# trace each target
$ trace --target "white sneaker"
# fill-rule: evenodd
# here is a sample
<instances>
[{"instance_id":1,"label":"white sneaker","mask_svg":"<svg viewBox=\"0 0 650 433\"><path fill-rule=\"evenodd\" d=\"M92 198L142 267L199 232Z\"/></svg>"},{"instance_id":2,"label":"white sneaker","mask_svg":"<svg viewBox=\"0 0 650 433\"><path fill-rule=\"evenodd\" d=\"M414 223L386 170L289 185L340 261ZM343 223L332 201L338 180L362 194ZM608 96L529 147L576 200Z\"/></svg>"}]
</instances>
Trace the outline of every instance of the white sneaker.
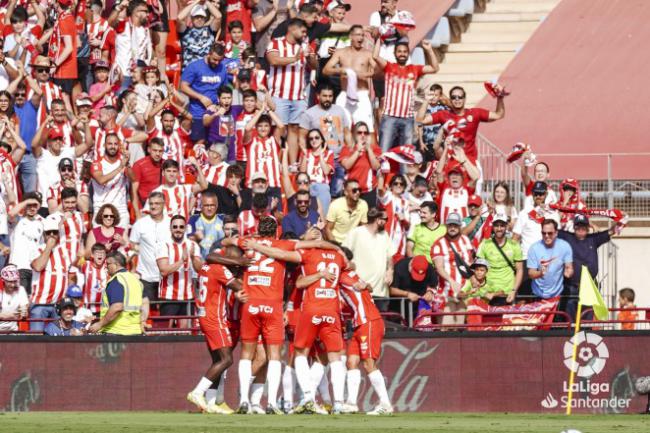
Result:
<instances>
[{"instance_id":1,"label":"white sneaker","mask_svg":"<svg viewBox=\"0 0 650 433\"><path fill-rule=\"evenodd\" d=\"M379 404L371 411L366 413L366 415L378 416L387 415L392 415L393 413L393 409L392 405L387 405Z\"/></svg>"},{"instance_id":2,"label":"white sneaker","mask_svg":"<svg viewBox=\"0 0 650 433\"><path fill-rule=\"evenodd\" d=\"M206 411L206 412L210 414L214 414L229 415L234 413L234 411L228 407L225 403L223 403L219 405L215 404L208 404Z\"/></svg>"},{"instance_id":3,"label":"white sneaker","mask_svg":"<svg viewBox=\"0 0 650 433\"><path fill-rule=\"evenodd\" d=\"M250 413L255 414L266 414L265 410L259 405L258 404L254 404L251 406Z\"/></svg>"},{"instance_id":4,"label":"white sneaker","mask_svg":"<svg viewBox=\"0 0 650 433\"><path fill-rule=\"evenodd\" d=\"M343 410L344 404L339 402L335 402L332 407L331 412L331 414L338 415L344 413Z\"/></svg>"},{"instance_id":5,"label":"white sneaker","mask_svg":"<svg viewBox=\"0 0 650 433\"><path fill-rule=\"evenodd\" d=\"M188 393L186 399L190 402L194 404L202 411L207 411L207 402L204 395L200 395L193 392L189 392L191 393Z\"/></svg>"},{"instance_id":6,"label":"white sneaker","mask_svg":"<svg viewBox=\"0 0 650 433\"><path fill-rule=\"evenodd\" d=\"M359 407L355 404L345 403L342 405L341 412L343 414L352 414L360 412L359 411Z\"/></svg>"}]
</instances>

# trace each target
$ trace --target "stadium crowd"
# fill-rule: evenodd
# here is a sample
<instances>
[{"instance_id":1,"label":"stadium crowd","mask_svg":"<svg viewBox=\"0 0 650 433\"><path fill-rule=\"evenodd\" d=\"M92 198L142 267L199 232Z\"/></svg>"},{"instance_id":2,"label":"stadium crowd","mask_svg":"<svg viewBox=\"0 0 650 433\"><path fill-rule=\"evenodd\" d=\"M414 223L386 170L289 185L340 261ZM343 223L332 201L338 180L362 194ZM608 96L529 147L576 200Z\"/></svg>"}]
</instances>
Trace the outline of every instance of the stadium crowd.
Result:
<instances>
[{"instance_id":1,"label":"stadium crowd","mask_svg":"<svg viewBox=\"0 0 650 433\"><path fill-rule=\"evenodd\" d=\"M556 192L548 186L550 168L525 147L520 153L526 201L523 209L515 209L509 183L499 182L486 192L476 139L480 124L504 118L506 89L488 85L496 101L494 110L465 107L465 89L427 86L419 110L415 101L420 77L438 72L437 54L427 41L420 42L427 64L411 65L409 31L416 25L410 12L398 9L398 0L381 0L368 23L350 24L345 17L351 6L341 0L179 0L176 23L170 23L168 3L158 0L87 1L65 0L9 0L2 12L0 68L0 249L1 275L0 331L17 332L19 320L29 318L29 330L55 336L121 330L108 328L115 303L123 314L138 318L125 333L142 333L155 315L171 317L164 326L186 328L193 325L187 314L199 314L215 364L190 397L202 410L214 406L220 378L233 359L218 350L237 341L234 324L250 320L241 330L243 349L239 370L243 406L260 395L267 370L270 412L275 413L280 374L279 346L284 340L283 311L290 335L296 338L291 364L282 376L283 385L296 377L308 404L313 399L307 357L317 336L325 347L318 353L329 360L335 402L342 402L342 378L346 376L352 409L360 381L359 366L362 362L381 400L376 413L391 412L382 376L375 365L377 344L352 337L353 352L348 347L347 376L338 353L342 350L339 293L357 329L384 335L380 312L397 308L388 299L405 298L415 316L435 312L463 313L472 301L493 305L515 305L553 299L574 318L582 264L596 277L598 270L597 250L620 226L596 233L585 215L577 181L567 178ZM325 317L325 327L299 331L301 313L330 311L331 315L310 315L312 325ZM253 307L262 314L280 311L280 323L260 324L250 317ZM128 268L143 288L140 299L133 294L131 277L119 277ZM464 315L433 317L445 325L463 325ZM265 339L267 353L257 354L258 333ZM167 53L179 43L180 60ZM250 304L239 315L238 302Z\"/></svg>"}]
</instances>

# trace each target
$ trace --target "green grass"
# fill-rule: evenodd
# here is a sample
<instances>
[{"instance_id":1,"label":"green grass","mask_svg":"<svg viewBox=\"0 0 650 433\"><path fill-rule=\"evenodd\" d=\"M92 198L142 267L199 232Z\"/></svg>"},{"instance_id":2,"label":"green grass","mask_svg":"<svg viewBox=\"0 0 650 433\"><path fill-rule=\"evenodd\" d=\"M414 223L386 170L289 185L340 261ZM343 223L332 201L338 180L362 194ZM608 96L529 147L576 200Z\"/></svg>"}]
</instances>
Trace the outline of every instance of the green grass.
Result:
<instances>
[{"instance_id":1,"label":"green grass","mask_svg":"<svg viewBox=\"0 0 650 433\"><path fill-rule=\"evenodd\" d=\"M497 433L558 433L570 427L585 433L646 433L650 431L650 416L636 415L576 415L569 418L560 415L514 414L491 413L487 414L454 414L428 413L400 414L390 417L371 417L358 415L338 416L237 416L206 415L186 413L137 412L32 412L28 413L0 413L0 432L41 433L66 432L100 433L183 432L302 432L352 433L371 432L404 432Z\"/></svg>"}]
</instances>

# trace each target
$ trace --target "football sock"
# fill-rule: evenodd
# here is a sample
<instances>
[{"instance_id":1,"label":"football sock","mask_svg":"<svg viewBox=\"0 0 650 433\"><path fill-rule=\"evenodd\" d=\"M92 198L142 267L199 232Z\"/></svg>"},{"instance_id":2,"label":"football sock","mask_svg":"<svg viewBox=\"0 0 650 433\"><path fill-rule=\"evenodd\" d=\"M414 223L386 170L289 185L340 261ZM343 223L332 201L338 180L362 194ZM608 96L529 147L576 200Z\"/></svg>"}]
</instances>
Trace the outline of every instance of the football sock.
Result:
<instances>
[{"instance_id":1,"label":"football sock","mask_svg":"<svg viewBox=\"0 0 650 433\"><path fill-rule=\"evenodd\" d=\"M213 405L217 404L216 401L217 395L217 391L218 390L211 388L206 391L205 397L208 404L209 405Z\"/></svg>"},{"instance_id":2,"label":"football sock","mask_svg":"<svg viewBox=\"0 0 650 433\"><path fill-rule=\"evenodd\" d=\"M200 381L196 386L192 392L199 395L204 395L208 389L212 386L212 381L211 381L205 377L202 377Z\"/></svg>"},{"instance_id":3,"label":"football sock","mask_svg":"<svg viewBox=\"0 0 650 433\"><path fill-rule=\"evenodd\" d=\"M314 362L310 368L310 375L312 382L312 391L315 397L316 391L324 374L325 370L325 366L318 362Z\"/></svg>"},{"instance_id":4,"label":"football sock","mask_svg":"<svg viewBox=\"0 0 650 433\"><path fill-rule=\"evenodd\" d=\"M347 403L349 404L356 405L357 403L361 379L361 374L359 369L347 370L347 390L348 394Z\"/></svg>"},{"instance_id":5,"label":"football sock","mask_svg":"<svg viewBox=\"0 0 650 433\"><path fill-rule=\"evenodd\" d=\"M264 390L264 384L262 383L253 383L251 386L251 404L254 405L260 405L263 396Z\"/></svg>"},{"instance_id":6,"label":"football sock","mask_svg":"<svg viewBox=\"0 0 650 433\"><path fill-rule=\"evenodd\" d=\"M238 368L240 387L240 405L249 402L249 394L252 372L252 364L251 360L245 359L241 359L239 362Z\"/></svg>"},{"instance_id":7,"label":"football sock","mask_svg":"<svg viewBox=\"0 0 650 433\"><path fill-rule=\"evenodd\" d=\"M221 376L219 382L218 387L216 391L215 402L215 404L220 404L224 403L225 399L224 396L225 390L225 386L226 372L224 371Z\"/></svg>"},{"instance_id":8,"label":"football sock","mask_svg":"<svg viewBox=\"0 0 650 433\"><path fill-rule=\"evenodd\" d=\"M377 394L382 405L391 405L388 395L384 378L380 370L377 369L367 375L371 383L374 390Z\"/></svg>"},{"instance_id":9,"label":"football sock","mask_svg":"<svg viewBox=\"0 0 650 433\"><path fill-rule=\"evenodd\" d=\"M329 382L327 374L323 374L323 375L317 389L321 397L321 400L326 404L330 404L333 402L332 401L329 389Z\"/></svg>"},{"instance_id":10,"label":"football sock","mask_svg":"<svg viewBox=\"0 0 650 433\"><path fill-rule=\"evenodd\" d=\"M345 382L345 378L346 376L344 367L341 361L337 360L329 363L330 370L331 380L334 397L334 402L343 402L344 398Z\"/></svg>"},{"instance_id":11,"label":"football sock","mask_svg":"<svg viewBox=\"0 0 650 433\"><path fill-rule=\"evenodd\" d=\"M294 388L295 384L294 369L287 365L284 371L282 376L283 396L285 403L290 406L293 406Z\"/></svg>"},{"instance_id":12,"label":"football sock","mask_svg":"<svg viewBox=\"0 0 650 433\"><path fill-rule=\"evenodd\" d=\"M267 370L268 394L268 405L272 406L277 407L277 396L281 378L281 372L282 366L280 361L276 360L269 360Z\"/></svg>"},{"instance_id":13,"label":"football sock","mask_svg":"<svg viewBox=\"0 0 650 433\"><path fill-rule=\"evenodd\" d=\"M304 400L307 402L309 401L313 401L314 398L312 388L313 387L310 372L310 370L306 356L296 356L294 362L296 377L304 396Z\"/></svg>"}]
</instances>

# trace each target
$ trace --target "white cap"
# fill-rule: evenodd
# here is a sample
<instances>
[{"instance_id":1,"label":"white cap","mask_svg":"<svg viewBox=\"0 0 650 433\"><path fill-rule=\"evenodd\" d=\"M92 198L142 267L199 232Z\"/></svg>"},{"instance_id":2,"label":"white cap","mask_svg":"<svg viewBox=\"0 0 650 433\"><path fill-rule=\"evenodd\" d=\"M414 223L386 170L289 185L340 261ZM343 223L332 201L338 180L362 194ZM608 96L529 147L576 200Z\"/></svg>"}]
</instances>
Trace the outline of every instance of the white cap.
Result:
<instances>
[{"instance_id":1,"label":"white cap","mask_svg":"<svg viewBox=\"0 0 650 433\"><path fill-rule=\"evenodd\" d=\"M191 17L200 16L207 18L207 13L205 7L202 6L198 4L192 9L191 13Z\"/></svg>"},{"instance_id":2,"label":"white cap","mask_svg":"<svg viewBox=\"0 0 650 433\"><path fill-rule=\"evenodd\" d=\"M44 219L43 222L43 228L44 232L51 231L58 231L59 229L59 223L60 219L53 215L50 215Z\"/></svg>"}]
</instances>

